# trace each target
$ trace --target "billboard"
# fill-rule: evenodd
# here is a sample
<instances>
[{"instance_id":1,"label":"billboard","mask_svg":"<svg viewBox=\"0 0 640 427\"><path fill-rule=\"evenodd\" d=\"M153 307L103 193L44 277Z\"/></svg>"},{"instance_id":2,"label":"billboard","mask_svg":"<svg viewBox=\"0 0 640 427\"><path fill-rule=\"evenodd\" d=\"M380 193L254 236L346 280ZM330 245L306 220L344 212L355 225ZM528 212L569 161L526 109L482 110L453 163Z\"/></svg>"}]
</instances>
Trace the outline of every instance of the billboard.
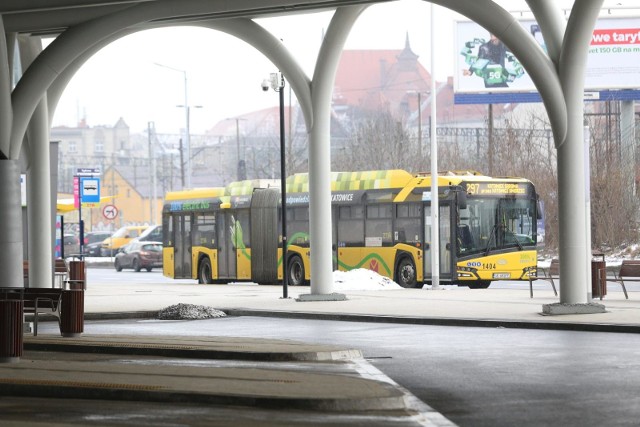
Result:
<instances>
[{"instance_id":1,"label":"billboard","mask_svg":"<svg viewBox=\"0 0 640 427\"><path fill-rule=\"evenodd\" d=\"M457 21L455 25L455 47L458 52L455 56L454 93L485 93L534 92L536 89L530 77L512 52L498 39L477 23L470 21ZM640 18L607 18L598 19L594 31L588 55L585 79L585 90L590 91L617 89L640 89ZM540 28L534 20L520 20L521 25L533 35L543 49L546 49Z\"/></svg>"}]
</instances>

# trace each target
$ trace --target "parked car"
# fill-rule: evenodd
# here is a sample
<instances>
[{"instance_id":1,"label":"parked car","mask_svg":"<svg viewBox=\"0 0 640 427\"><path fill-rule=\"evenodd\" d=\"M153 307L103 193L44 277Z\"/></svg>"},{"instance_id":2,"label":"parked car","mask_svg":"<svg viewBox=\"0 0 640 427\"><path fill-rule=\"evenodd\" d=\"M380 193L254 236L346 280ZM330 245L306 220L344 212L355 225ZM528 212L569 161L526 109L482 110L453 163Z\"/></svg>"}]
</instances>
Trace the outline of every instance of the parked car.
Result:
<instances>
[{"instance_id":1,"label":"parked car","mask_svg":"<svg viewBox=\"0 0 640 427\"><path fill-rule=\"evenodd\" d=\"M144 241L146 242L133 242L128 244L115 256L114 265L116 271L120 271L124 268L131 268L137 272L144 268L150 272L154 268L162 268L162 242Z\"/></svg>"},{"instance_id":2,"label":"parked car","mask_svg":"<svg viewBox=\"0 0 640 427\"><path fill-rule=\"evenodd\" d=\"M162 225L151 225L143 232L142 232L138 238L134 239L136 241L156 241L160 242L163 240L162 231Z\"/></svg>"},{"instance_id":3,"label":"parked car","mask_svg":"<svg viewBox=\"0 0 640 427\"><path fill-rule=\"evenodd\" d=\"M128 243L132 240L140 236L140 234L148 228L148 226L126 226L119 229L109 237L104 240L101 245L101 256L111 256L115 255L118 249Z\"/></svg>"},{"instance_id":4,"label":"parked car","mask_svg":"<svg viewBox=\"0 0 640 427\"><path fill-rule=\"evenodd\" d=\"M101 250L102 242L107 238L111 236L112 232L110 231L94 231L85 233L84 237L84 241L83 252L85 256L97 257L101 256Z\"/></svg>"},{"instance_id":5,"label":"parked car","mask_svg":"<svg viewBox=\"0 0 640 427\"><path fill-rule=\"evenodd\" d=\"M80 243L79 237L74 234L65 233L63 236L64 248L64 256L67 257L75 255L79 255L79 251Z\"/></svg>"}]
</instances>

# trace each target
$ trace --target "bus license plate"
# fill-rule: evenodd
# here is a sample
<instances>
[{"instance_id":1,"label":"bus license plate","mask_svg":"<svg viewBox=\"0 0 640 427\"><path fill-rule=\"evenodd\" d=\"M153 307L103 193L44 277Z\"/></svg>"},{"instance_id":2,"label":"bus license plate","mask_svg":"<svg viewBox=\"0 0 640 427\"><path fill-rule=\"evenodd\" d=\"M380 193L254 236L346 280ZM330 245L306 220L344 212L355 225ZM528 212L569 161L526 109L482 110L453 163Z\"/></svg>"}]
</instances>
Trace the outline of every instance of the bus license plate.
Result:
<instances>
[{"instance_id":1,"label":"bus license plate","mask_svg":"<svg viewBox=\"0 0 640 427\"><path fill-rule=\"evenodd\" d=\"M510 273L494 273L493 276L494 279L509 279L510 277Z\"/></svg>"}]
</instances>

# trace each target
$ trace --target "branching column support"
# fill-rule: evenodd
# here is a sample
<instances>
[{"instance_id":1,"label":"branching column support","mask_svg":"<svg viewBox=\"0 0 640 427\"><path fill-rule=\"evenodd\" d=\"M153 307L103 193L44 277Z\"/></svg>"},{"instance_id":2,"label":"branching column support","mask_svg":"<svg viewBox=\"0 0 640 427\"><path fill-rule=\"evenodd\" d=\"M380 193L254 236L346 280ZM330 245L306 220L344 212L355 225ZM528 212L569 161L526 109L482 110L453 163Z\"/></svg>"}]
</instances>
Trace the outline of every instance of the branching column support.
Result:
<instances>
[{"instance_id":1,"label":"branching column support","mask_svg":"<svg viewBox=\"0 0 640 427\"><path fill-rule=\"evenodd\" d=\"M8 54L14 50L8 48L2 16L0 16L0 184L0 253L0 271L2 271L2 286L15 287L24 287L22 268L23 247L21 222L20 171L18 158L10 158L10 136L12 120L11 95L11 62Z\"/></svg>"},{"instance_id":2,"label":"branching column support","mask_svg":"<svg viewBox=\"0 0 640 427\"><path fill-rule=\"evenodd\" d=\"M565 307L559 311L549 310L550 315L568 312L582 313L600 311L604 308L593 304L587 298L591 279L589 225L585 177L589 176L585 160L586 154L583 141L583 100L585 67L592 32L603 1L599 0L586 0L575 3L567 23L565 24L563 12L553 0L527 0L542 30L549 53L544 52L535 40L517 21L511 14L490 0L434 0L433 2L449 8L469 17L500 38L521 61L540 93L548 113L558 153L558 171L560 230L560 252L562 283L560 294L560 304Z\"/></svg>"}]
</instances>

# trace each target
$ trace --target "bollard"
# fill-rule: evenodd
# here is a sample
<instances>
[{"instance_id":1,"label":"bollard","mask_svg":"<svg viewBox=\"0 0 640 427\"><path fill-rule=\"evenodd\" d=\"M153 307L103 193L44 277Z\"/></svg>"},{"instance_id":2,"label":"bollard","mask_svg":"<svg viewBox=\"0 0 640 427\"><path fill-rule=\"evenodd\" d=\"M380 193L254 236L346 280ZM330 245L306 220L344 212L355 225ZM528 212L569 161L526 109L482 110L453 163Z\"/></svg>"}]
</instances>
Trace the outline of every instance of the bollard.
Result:
<instances>
[{"instance_id":1,"label":"bollard","mask_svg":"<svg viewBox=\"0 0 640 427\"><path fill-rule=\"evenodd\" d=\"M78 336L83 333L84 325L84 291L86 288L86 277L85 262L81 260L74 260L69 262L69 279L67 282L68 289L63 290L62 296L60 322L61 335L64 337L71 337Z\"/></svg>"},{"instance_id":2,"label":"bollard","mask_svg":"<svg viewBox=\"0 0 640 427\"><path fill-rule=\"evenodd\" d=\"M24 304L22 299L4 299L0 301L0 363L14 363L19 361L23 353L23 314Z\"/></svg>"}]
</instances>

